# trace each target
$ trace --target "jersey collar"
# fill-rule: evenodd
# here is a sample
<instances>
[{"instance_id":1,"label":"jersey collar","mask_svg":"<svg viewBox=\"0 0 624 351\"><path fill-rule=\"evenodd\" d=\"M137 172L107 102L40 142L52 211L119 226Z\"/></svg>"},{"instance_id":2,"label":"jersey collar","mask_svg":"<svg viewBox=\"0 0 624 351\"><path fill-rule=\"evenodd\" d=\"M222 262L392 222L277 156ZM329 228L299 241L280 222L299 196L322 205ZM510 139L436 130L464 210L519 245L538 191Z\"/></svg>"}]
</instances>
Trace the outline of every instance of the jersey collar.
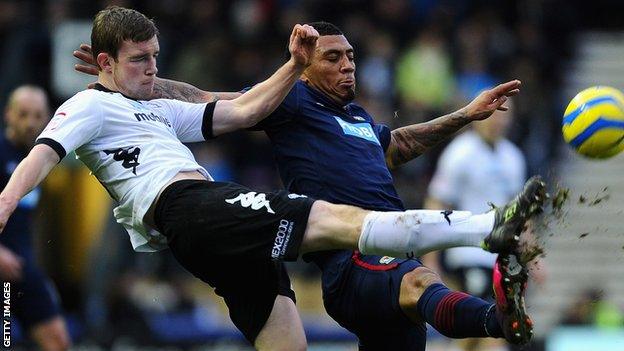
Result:
<instances>
[{"instance_id":1,"label":"jersey collar","mask_svg":"<svg viewBox=\"0 0 624 351\"><path fill-rule=\"evenodd\" d=\"M305 87L318 99L321 100L326 105L335 109L339 110L344 113L348 111L352 103L351 102L345 105L341 105L332 99L324 93L316 89L304 82L302 82Z\"/></svg>"},{"instance_id":2,"label":"jersey collar","mask_svg":"<svg viewBox=\"0 0 624 351\"><path fill-rule=\"evenodd\" d=\"M128 96L118 91L111 90L107 88L100 83L95 83L94 89L99 91L111 93L118 93L125 97L125 98L133 100L138 102L139 100Z\"/></svg>"}]
</instances>

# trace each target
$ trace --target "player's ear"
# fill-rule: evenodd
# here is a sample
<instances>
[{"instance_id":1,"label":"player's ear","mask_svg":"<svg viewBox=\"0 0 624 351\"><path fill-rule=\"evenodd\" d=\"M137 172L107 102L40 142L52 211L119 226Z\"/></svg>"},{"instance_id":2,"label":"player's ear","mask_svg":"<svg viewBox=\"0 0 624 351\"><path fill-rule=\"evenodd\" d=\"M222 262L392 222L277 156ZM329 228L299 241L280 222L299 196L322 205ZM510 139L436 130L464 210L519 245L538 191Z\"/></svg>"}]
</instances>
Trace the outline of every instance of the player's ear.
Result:
<instances>
[{"instance_id":1,"label":"player's ear","mask_svg":"<svg viewBox=\"0 0 624 351\"><path fill-rule=\"evenodd\" d=\"M103 52L102 52L97 55L97 57L96 61L101 70L105 72L110 73L112 72L112 62L114 59L112 56L107 53Z\"/></svg>"}]
</instances>

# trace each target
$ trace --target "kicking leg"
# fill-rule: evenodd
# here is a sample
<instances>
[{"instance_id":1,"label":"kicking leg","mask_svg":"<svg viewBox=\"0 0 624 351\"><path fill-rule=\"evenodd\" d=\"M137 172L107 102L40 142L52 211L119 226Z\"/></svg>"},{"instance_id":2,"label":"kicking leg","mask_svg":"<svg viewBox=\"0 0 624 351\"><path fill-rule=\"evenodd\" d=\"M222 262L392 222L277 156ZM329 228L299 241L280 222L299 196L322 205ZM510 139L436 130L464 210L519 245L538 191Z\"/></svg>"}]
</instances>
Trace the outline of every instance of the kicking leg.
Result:
<instances>
[{"instance_id":1,"label":"kicking leg","mask_svg":"<svg viewBox=\"0 0 624 351\"><path fill-rule=\"evenodd\" d=\"M445 336L453 338L486 337L503 337L512 344L527 344L533 335L531 318L525 312L524 297L527 280L526 268L512 254L499 255L494 272L494 289L496 297L496 305L462 292L452 291L443 284L437 274L425 267L419 267L403 276L399 298L400 305L405 314L415 323L420 323L424 320Z\"/></svg>"},{"instance_id":2,"label":"kicking leg","mask_svg":"<svg viewBox=\"0 0 624 351\"><path fill-rule=\"evenodd\" d=\"M503 333L496 315L496 311L494 305L481 299L462 292L453 291L447 288L436 273L425 267L419 267L404 275L402 280L399 301L401 307L404 312L413 322L418 323L424 320L445 336L453 338L480 337L502 337Z\"/></svg>"},{"instance_id":3,"label":"kicking leg","mask_svg":"<svg viewBox=\"0 0 624 351\"><path fill-rule=\"evenodd\" d=\"M432 251L461 246L480 246L491 252L511 253L515 251L519 240L519 236L527 220L540 211L546 196L544 183L537 177L532 177L526 184L522 192L506 206L484 214L474 215L465 211L448 211L414 210L402 212L384 212L368 211L352 206L331 204L323 201L317 201L313 204L308 219L308 223L300 249L300 253L332 249L356 249L365 254L376 254L397 257L417 257Z\"/></svg>"}]
</instances>

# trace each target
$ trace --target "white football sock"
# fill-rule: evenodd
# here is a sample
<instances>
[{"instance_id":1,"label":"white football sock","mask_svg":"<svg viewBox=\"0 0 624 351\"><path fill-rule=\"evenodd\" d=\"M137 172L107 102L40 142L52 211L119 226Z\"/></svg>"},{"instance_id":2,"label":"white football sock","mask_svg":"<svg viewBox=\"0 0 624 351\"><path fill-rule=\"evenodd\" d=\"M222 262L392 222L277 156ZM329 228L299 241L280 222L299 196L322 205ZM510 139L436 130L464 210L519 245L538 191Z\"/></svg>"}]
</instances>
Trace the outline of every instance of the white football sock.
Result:
<instances>
[{"instance_id":1,"label":"white football sock","mask_svg":"<svg viewBox=\"0 0 624 351\"><path fill-rule=\"evenodd\" d=\"M417 257L432 251L455 247L465 246L480 247L483 240L493 229L496 212L492 211L483 214L475 215L468 211L412 210L403 212L381 212L373 211L365 217L358 245L361 253L368 254L377 254L398 257Z\"/></svg>"}]
</instances>

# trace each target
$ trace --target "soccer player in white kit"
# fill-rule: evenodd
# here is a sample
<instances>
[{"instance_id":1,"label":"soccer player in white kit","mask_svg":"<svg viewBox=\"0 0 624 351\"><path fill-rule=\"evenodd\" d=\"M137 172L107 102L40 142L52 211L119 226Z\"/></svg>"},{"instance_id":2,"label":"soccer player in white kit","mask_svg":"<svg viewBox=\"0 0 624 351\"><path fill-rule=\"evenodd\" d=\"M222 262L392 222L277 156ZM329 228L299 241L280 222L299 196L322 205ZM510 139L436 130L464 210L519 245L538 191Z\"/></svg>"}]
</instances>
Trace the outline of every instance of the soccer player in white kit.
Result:
<instances>
[{"instance_id":1,"label":"soccer player in white kit","mask_svg":"<svg viewBox=\"0 0 624 351\"><path fill-rule=\"evenodd\" d=\"M508 252L515 249L515 241L525 222L543 204L544 183L535 180L508 206L501 210L479 215L458 212L449 219L438 213L425 213L421 211L389 212L368 211L352 206L336 205L285 192L258 193L237 184L214 182L207 171L199 166L182 142L204 141L220 134L254 125L277 107L309 64L319 35L313 27L296 25L290 37L289 50L292 58L268 79L234 100L195 104L163 99L145 101L152 93L157 70L156 61L159 51L156 27L152 21L137 11L118 7L111 7L99 12L94 19L92 34L93 56L99 68L98 83L95 89L80 92L61 105L27 157L20 163L0 197L0 232L15 208L17 201L43 180L52 168L69 152L74 151L119 204L114 210L115 218L126 228L135 251L154 251L169 248L184 267L196 276L215 287L215 292L226 299L233 322L257 349L298 350L306 348L305 334L291 296L285 291L281 271L271 270L275 261L295 259L304 252L342 248L386 255L421 255L432 250L462 245L483 246L494 252ZM247 276L238 276L244 270L261 278L259 282L245 286ZM493 98L492 105L495 109L505 101ZM427 224L427 231L421 230L421 222ZM252 293L240 296L240 289Z\"/></svg>"}]
</instances>

